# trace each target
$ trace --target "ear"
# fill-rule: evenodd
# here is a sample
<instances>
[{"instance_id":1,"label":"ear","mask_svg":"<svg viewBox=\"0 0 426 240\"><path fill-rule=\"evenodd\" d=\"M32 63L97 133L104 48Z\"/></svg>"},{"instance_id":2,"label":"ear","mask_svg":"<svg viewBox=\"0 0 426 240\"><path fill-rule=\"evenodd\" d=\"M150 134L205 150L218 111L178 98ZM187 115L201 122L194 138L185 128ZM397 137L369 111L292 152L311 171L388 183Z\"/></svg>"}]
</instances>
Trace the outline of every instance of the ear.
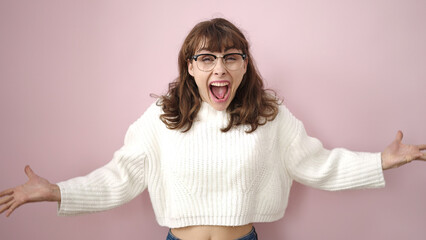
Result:
<instances>
[{"instance_id":1,"label":"ear","mask_svg":"<svg viewBox=\"0 0 426 240\"><path fill-rule=\"evenodd\" d=\"M244 62L244 75L246 73L248 64L248 59L246 58Z\"/></svg>"},{"instance_id":2,"label":"ear","mask_svg":"<svg viewBox=\"0 0 426 240\"><path fill-rule=\"evenodd\" d=\"M188 70L189 74L194 77L193 68L193 64L191 60L187 60Z\"/></svg>"}]
</instances>

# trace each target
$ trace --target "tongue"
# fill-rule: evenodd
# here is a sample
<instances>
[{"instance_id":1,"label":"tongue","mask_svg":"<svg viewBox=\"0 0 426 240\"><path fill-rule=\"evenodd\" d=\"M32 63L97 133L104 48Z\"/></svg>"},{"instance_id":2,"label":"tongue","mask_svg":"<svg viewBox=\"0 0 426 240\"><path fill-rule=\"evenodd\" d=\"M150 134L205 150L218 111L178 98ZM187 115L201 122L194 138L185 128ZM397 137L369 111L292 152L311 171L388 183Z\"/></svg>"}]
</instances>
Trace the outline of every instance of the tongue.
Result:
<instances>
[{"instance_id":1,"label":"tongue","mask_svg":"<svg viewBox=\"0 0 426 240\"><path fill-rule=\"evenodd\" d=\"M211 86L211 89L214 96L218 99L222 99L224 98L227 91L228 86Z\"/></svg>"}]
</instances>

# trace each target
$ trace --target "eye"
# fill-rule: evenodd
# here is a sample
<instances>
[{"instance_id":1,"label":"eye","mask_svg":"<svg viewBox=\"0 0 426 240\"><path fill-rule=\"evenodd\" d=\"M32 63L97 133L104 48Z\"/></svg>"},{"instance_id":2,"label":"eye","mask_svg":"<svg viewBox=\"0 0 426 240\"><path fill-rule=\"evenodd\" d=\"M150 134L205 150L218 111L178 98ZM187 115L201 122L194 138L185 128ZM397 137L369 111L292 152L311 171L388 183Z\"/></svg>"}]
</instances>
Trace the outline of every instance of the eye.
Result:
<instances>
[{"instance_id":1,"label":"eye","mask_svg":"<svg viewBox=\"0 0 426 240\"><path fill-rule=\"evenodd\" d=\"M239 58L241 58L241 56L237 54L232 54L225 56L225 61L228 62L233 62L238 61Z\"/></svg>"},{"instance_id":2,"label":"eye","mask_svg":"<svg viewBox=\"0 0 426 240\"><path fill-rule=\"evenodd\" d=\"M210 55L201 55L200 57L199 55L199 60L200 60L204 63L210 63L214 61L216 59L212 56Z\"/></svg>"}]
</instances>

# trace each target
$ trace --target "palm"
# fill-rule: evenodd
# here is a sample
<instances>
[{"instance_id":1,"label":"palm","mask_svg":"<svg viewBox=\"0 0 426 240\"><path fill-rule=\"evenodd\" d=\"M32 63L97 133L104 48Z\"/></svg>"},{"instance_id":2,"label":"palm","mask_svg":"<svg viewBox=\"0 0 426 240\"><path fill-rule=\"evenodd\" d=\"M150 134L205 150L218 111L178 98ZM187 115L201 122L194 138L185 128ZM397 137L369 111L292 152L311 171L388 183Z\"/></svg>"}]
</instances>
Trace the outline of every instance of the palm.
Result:
<instances>
[{"instance_id":1,"label":"palm","mask_svg":"<svg viewBox=\"0 0 426 240\"><path fill-rule=\"evenodd\" d=\"M31 177L30 177L28 181L26 183L15 188L14 195L14 197L15 201L20 202L28 202L41 201L45 200L48 195L47 193L46 195L46 190L50 186L50 182L49 182L45 179L38 176L39 175L35 175Z\"/></svg>"},{"instance_id":2,"label":"palm","mask_svg":"<svg viewBox=\"0 0 426 240\"><path fill-rule=\"evenodd\" d=\"M4 191L0 193L0 213L7 211L7 217L18 207L26 203L32 202L45 201L58 201L57 196L53 195L52 189L55 189L54 185L45 179L37 175L33 172L29 166L25 167L25 172L29 179L25 184Z\"/></svg>"},{"instance_id":3,"label":"palm","mask_svg":"<svg viewBox=\"0 0 426 240\"><path fill-rule=\"evenodd\" d=\"M403 134L399 130L395 139L382 153L382 159L383 169L388 169L398 167L414 160L426 160L426 156L420 151L426 149L426 145L407 145L402 143Z\"/></svg>"}]
</instances>

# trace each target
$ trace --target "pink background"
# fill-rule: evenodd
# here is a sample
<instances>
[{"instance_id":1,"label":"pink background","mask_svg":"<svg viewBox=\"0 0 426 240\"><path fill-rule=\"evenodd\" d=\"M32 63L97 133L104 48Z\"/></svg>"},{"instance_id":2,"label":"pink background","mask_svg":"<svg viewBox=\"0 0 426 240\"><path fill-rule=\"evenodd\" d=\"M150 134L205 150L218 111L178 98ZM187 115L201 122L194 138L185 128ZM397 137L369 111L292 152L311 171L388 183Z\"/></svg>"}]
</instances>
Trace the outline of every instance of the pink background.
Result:
<instances>
[{"instance_id":1,"label":"pink background","mask_svg":"<svg viewBox=\"0 0 426 240\"><path fill-rule=\"evenodd\" d=\"M392 141L398 129L404 130L406 143L425 143L426 63L426 1L402 0L249 1L245 0L200 1L72 1L32 1L0 0L0 154L0 190L25 182L24 166L29 163L36 172L54 182L85 174L109 161L114 151L120 147L127 127L140 116L153 100L148 94L164 94L169 82L177 76L177 54L185 36L197 22L214 17L226 17L242 29L251 43L253 55L268 87L277 91L294 114L304 122L309 134L322 140L326 148L341 147L362 151L380 151ZM387 185L384 189L332 192L319 191L295 184L292 189L286 216L278 222L255 224L261 239L424 239L426 235L426 163L416 162L398 169L384 172ZM75 217L57 217L55 203L29 204L17 210L10 218L0 217L0 239L15 239L165 239L168 229L156 224L148 193L144 193L129 203L111 211Z\"/></svg>"}]
</instances>

